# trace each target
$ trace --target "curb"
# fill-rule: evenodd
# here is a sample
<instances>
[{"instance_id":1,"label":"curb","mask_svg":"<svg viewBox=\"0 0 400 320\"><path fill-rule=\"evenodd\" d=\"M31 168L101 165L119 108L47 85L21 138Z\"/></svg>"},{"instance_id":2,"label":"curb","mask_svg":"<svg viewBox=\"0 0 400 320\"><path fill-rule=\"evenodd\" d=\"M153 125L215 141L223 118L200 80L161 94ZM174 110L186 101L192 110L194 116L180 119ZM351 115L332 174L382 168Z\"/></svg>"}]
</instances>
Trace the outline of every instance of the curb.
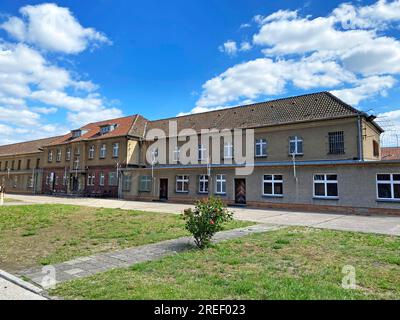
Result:
<instances>
[{"instance_id":1,"label":"curb","mask_svg":"<svg viewBox=\"0 0 400 320\"><path fill-rule=\"evenodd\" d=\"M47 299L49 299L50 298L45 295L45 293L43 289L37 286L23 280L5 271L0 269L0 278L2 278L17 285L22 288L36 294L41 296Z\"/></svg>"}]
</instances>

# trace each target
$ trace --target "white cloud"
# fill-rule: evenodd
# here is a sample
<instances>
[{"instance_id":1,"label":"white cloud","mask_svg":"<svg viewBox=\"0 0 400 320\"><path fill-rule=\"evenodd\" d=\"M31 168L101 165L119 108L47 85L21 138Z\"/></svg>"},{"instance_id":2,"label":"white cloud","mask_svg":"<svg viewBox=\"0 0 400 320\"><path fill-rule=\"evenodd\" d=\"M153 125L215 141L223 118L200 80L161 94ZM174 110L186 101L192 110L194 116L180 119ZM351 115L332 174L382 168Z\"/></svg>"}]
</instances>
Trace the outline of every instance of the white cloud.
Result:
<instances>
[{"instance_id":1,"label":"white cloud","mask_svg":"<svg viewBox=\"0 0 400 320\"><path fill-rule=\"evenodd\" d=\"M223 45L219 47L220 52L223 52L228 54L229 55L234 55L236 54L238 50L236 42L231 40L227 40Z\"/></svg>"},{"instance_id":2,"label":"white cloud","mask_svg":"<svg viewBox=\"0 0 400 320\"><path fill-rule=\"evenodd\" d=\"M12 17L2 24L2 28L19 41L33 44L46 50L55 51L70 54L74 54L82 52L89 46L104 43L110 43L107 37L103 34L91 28L83 28L72 14L68 8L64 8L51 3L24 6L20 10L23 19Z\"/></svg>"},{"instance_id":3,"label":"white cloud","mask_svg":"<svg viewBox=\"0 0 400 320\"><path fill-rule=\"evenodd\" d=\"M342 4L326 16L315 17L299 15L299 11L279 10L267 16L257 15L253 19L258 25L258 29L252 37L253 41L249 46L260 49L264 56L235 65L204 83L202 92L192 112L232 103L238 103L248 99L255 100L284 93L290 86L305 90L315 89L330 90L349 103L357 105L362 101L378 96L385 96L396 83L396 77L400 75L400 41L391 33L384 33L395 26L394 22L400 21L400 0L389 2L381 0L369 6L355 6L351 4ZM229 41L235 45L231 51L237 52L241 49L233 39Z\"/></svg>"},{"instance_id":4,"label":"white cloud","mask_svg":"<svg viewBox=\"0 0 400 320\"><path fill-rule=\"evenodd\" d=\"M387 96L387 90L391 88L395 85L396 81L392 76L372 76L370 77L361 79L356 83L355 87L331 91L332 93L345 101L350 104L358 105L360 101L370 98L378 94L383 96Z\"/></svg>"},{"instance_id":5,"label":"white cloud","mask_svg":"<svg viewBox=\"0 0 400 320\"><path fill-rule=\"evenodd\" d=\"M33 106L32 111L36 112L40 114L46 114L44 115L55 113L59 110L58 109L54 107L34 107Z\"/></svg>"},{"instance_id":6,"label":"white cloud","mask_svg":"<svg viewBox=\"0 0 400 320\"><path fill-rule=\"evenodd\" d=\"M252 47L250 43L246 41L245 41L243 42L242 42L240 47L240 51L246 51L251 50Z\"/></svg>"},{"instance_id":7,"label":"white cloud","mask_svg":"<svg viewBox=\"0 0 400 320\"><path fill-rule=\"evenodd\" d=\"M68 120L77 127L79 127L84 124L110 119L122 117L122 111L116 108L102 108L93 113L89 110L83 110L76 113L68 113Z\"/></svg>"}]
</instances>

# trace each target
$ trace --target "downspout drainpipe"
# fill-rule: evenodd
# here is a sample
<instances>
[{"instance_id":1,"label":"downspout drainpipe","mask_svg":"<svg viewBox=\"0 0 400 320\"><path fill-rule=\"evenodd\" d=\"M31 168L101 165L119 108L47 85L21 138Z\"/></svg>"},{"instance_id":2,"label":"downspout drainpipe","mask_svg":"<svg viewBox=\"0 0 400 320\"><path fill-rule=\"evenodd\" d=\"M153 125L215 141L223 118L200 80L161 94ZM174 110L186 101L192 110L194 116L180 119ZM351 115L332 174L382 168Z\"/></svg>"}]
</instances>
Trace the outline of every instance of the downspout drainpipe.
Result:
<instances>
[{"instance_id":1,"label":"downspout drainpipe","mask_svg":"<svg viewBox=\"0 0 400 320\"><path fill-rule=\"evenodd\" d=\"M362 119L361 115L358 115L357 123L358 131L358 155L359 161L363 161L364 160L363 153L363 147L362 138L363 140L362 133Z\"/></svg>"}]
</instances>

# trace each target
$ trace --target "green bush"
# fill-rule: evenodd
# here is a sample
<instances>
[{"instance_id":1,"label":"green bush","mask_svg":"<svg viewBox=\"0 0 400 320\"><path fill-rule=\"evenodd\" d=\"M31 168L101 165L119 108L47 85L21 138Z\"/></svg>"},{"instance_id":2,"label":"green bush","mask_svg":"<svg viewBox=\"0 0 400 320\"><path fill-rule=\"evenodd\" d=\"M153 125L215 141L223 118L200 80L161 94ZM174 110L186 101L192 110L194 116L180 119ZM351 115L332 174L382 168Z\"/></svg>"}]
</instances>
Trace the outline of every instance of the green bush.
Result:
<instances>
[{"instance_id":1,"label":"green bush","mask_svg":"<svg viewBox=\"0 0 400 320\"><path fill-rule=\"evenodd\" d=\"M196 246L202 249L206 247L210 244L212 238L215 234L223 229L223 224L233 219L233 213L227 210L227 209L223 202L218 198L210 198L205 200L197 201L194 210L188 209L184 211L183 217L186 222L185 228L193 235Z\"/></svg>"}]
</instances>

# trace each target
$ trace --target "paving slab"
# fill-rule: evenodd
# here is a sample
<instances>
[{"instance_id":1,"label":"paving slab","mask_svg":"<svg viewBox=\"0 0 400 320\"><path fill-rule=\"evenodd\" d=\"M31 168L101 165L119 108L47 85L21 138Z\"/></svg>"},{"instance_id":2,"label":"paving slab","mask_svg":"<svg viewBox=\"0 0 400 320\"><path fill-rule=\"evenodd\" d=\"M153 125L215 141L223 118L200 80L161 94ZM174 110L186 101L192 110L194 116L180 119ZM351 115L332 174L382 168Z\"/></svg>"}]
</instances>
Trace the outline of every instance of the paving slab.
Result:
<instances>
[{"instance_id":1,"label":"paving slab","mask_svg":"<svg viewBox=\"0 0 400 320\"><path fill-rule=\"evenodd\" d=\"M46 266L46 270L42 272L43 267L32 268L20 271L19 274L29 278L34 283L46 289L51 287L56 284L74 279L80 278L117 268L127 267L137 263L159 259L166 256L189 250L195 247L192 237L182 237L177 239L169 240L147 245L110 252L72 260L50 266ZM218 242L241 237L251 234L275 230L282 227L274 225L259 224L254 226L225 231L217 233L213 241ZM49 275L46 271L49 267L54 267L54 282L43 281L49 278Z\"/></svg>"}]
</instances>

